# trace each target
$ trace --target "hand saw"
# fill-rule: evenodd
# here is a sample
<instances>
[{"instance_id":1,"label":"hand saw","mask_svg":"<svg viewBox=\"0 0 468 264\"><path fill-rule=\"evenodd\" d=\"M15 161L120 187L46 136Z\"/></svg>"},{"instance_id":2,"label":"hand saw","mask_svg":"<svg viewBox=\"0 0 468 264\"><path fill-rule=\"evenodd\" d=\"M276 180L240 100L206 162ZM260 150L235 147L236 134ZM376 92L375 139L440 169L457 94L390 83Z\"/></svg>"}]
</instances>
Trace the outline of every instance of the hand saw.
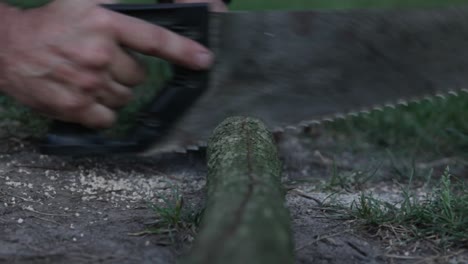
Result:
<instances>
[{"instance_id":1,"label":"hand saw","mask_svg":"<svg viewBox=\"0 0 468 264\"><path fill-rule=\"evenodd\" d=\"M210 13L206 4L161 4L157 5L110 5L111 9L167 28L197 41L211 48L216 56L216 62L210 71L191 71L178 66L173 67L174 77L141 112L138 118L140 122L126 137L119 139L109 139L92 130L62 122L55 123L40 149L44 154L75 155L163 152L197 148L203 145L214 128L228 116L241 115L259 118L272 130L288 127L299 127L379 108L421 100L425 98L464 91L468 80L468 9L463 7L436 9L386 9L277 11Z\"/></svg>"}]
</instances>

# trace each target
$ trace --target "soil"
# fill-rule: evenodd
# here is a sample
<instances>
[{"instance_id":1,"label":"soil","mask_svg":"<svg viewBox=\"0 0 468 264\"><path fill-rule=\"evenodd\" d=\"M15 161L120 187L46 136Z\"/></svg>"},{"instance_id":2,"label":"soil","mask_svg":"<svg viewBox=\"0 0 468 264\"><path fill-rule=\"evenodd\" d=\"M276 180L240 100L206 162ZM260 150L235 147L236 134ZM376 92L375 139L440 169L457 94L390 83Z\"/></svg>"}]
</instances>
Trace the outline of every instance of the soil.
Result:
<instances>
[{"instance_id":1,"label":"soil","mask_svg":"<svg viewBox=\"0 0 468 264\"><path fill-rule=\"evenodd\" d=\"M32 141L7 138L0 141L0 263L175 263L189 248L194 238L192 234L183 232L173 236L143 233L156 219L155 212L148 207L148 202L160 203L177 188L183 195L186 207L203 208L206 167L203 152L195 152L184 154L168 154L151 157L122 157L76 158L39 155ZM393 249L391 241L366 231L354 220L341 220L330 218L319 204L328 194L316 188L320 182L330 177L330 163L325 149L333 143L323 140L312 142L293 136L280 139L280 151L284 166L284 184L288 191L286 199L291 215L295 242L297 263L413 263L418 261L424 263L446 260L455 263L468 263L467 253L454 254L449 258L434 258L435 253L421 243L417 248ZM343 168L369 163L369 157L340 152L340 164ZM392 199L399 196L390 180L367 186ZM346 202L350 202L357 192L340 196ZM383 170L382 177L389 173Z\"/></svg>"}]
</instances>

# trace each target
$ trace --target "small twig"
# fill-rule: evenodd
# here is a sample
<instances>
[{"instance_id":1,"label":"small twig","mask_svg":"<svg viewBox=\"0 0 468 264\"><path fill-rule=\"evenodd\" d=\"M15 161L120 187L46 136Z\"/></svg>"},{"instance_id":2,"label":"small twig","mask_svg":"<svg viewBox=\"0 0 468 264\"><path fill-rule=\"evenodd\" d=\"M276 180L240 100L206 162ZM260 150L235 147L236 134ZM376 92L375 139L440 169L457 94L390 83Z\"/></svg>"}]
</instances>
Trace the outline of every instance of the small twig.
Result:
<instances>
[{"instance_id":1,"label":"small twig","mask_svg":"<svg viewBox=\"0 0 468 264\"><path fill-rule=\"evenodd\" d=\"M397 255L391 254L388 254L384 255L385 257L390 258L396 259L413 260L424 260L427 258L421 257L411 256Z\"/></svg>"},{"instance_id":2,"label":"small twig","mask_svg":"<svg viewBox=\"0 0 468 264\"><path fill-rule=\"evenodd\" d=\"M47 166L35 165L21 164L17 164L19 165L14 165L14 167L19 168L23 168L40 169L46 170L61 171L70 171L74 168L66 167L61 167Z\"/></svg>"},{"instance_id":3,"label":"small twig","mask_svg":"<svg viewBox=\"0 0 468 264\"><path fill-rule=\"evenodd\" d=\"M320 206L314 207L316 206L308 207L310 209L322 211L328 212L326 211L337 212L341 212L345 211L341 208L337 208L332 206L322 205L324 206Z\"/></svg>"},{"instance_id":4,"label":"small twig","mask_svg":"<svg viewBox=\"0 0 468 264\"><path fill-rule=\"evenodd\" d=\"M61 214L56 214L48 213L37 211L33 209L27 208L21 208L24 210L32 212L38 214L47 216L51 216L66 217L70 217L73 215Z\"/></svg>"},{"instance_id":5,"label":"small twig","mask_svg":"<svg viewBox=\"0 0 468 264\"><path fill-rule=\"evenodd\" d=\"M155 234L169 234L178 231L175 229L161 229L157 231L159 232L155 232L150 230L146 230L138 232L133 233L129 233L126 235L133 236L141 236Z\"/></svg>"},{"instance_id":6,"label":"small twig","mask_svg":"<svg viewBox=\"0 0 468 264\"><path fill-rule=\"evenodd\" d=\"M0 194L5 195L3 196L8 196L12 197L17 198L26 202L41 203L37 201L36 201L26 198L20 196L14 195L13 194L1 191L0 190Z\"/></svg>"},{"instance_id":7,"label":"small twig","mask_svg":"<svg viewBox=\"0 0 468 264\"><path fill-rule=\"evenodd\" d=\"M312 241L305 244L297 248L296 247L296 252L313 245L325 239L329 239L340 235L343 234L350 232L350 230L346 230L342 232L333 233L328 235L323 235L325 236L320 235L316 236L317 238Z\"/></svg>"},{"instance_id":8,"label":"small twig","mask_svg":"<svg viewBox=\"0 0 468 264\"><path fill-rule=\"evenodd\" d=\"M436 167L440 167L454 164L459 163L460 163L467 166L468 162L461 158L457 157L448 157L444 158L428 162L424 163L420 163L416 166L420 169L428 169Z\"/></svg>"},{"instance_id":9,"label":"small twig","mask_svg":"<svg viewBox=\"0 0 468 264\"><path fill-rule=\"evenodd\" d=\"M365 257L367 257L367 255L365 251L363 251L360 247L353 243L349 241L347 241L346 244L353 249L359 254Z\"/></svg>"},{"instance_id":10,"label":"small twig","mask_svg":"<svg viewBox=\"0 0 468 264\"><path fill-rule=\"evenodd\" d=\"M61 224L57 222L52 220L36 216L31 216L33 217L40 220L53 223L59 225Z\"/></svg>"},{"instance_id":11,"label":"small twig","mask_svg":"<svg viewBox=\"0 0 468 264\"><path fill-rule=\"evenodd\" d=\"M307 216L308 218L321 219L330 219L330 217L328 216Z\"/></svg>"},{"instance_id":12,"label":"small twig","mask_svg":"<svg viewBox=\"0 0 468 264\"><path fill-rule=\"evenodd\" d=\"M316 198L312 196L305 193L298 189L294 189L290 190L290 191L304 198L310 199L316 202L319 206L323 206L323 202Z\"/></svg>"},{"instance_id":13,"label":"small twig","mask_svg":"<svg viewBox=\"0 0 468 264\"><path fill-rule=\"evenodd\" d=\"M395 227L396 226L385 224L383 224L382 227L384 227L391 231L396 239L400 242L401 242L400 236L399 236L397 231Z\"/></svg>"}]
</instances>

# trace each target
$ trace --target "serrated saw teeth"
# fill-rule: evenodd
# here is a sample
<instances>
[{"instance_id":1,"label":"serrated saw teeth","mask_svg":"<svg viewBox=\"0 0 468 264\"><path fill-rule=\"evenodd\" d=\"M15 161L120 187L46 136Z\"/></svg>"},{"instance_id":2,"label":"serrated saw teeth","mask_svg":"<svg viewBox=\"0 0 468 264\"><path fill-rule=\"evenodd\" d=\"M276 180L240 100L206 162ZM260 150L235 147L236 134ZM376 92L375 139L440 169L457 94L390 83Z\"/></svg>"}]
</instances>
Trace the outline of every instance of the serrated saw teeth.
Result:
<instances>
[{"instance_id":1,"label":"serrated saw teeth","mask_svg":"<svg viewBox=\"0 0 468 264\"><path fill-rule=\"evenodd\" d=\"M460 92L467 92L468 94L468 89L461 89L457 91L453 90L448 91L444 94L442 93L438 93L434 95L421 96L420 98L401 99L394 103L385 103L381 105L375 105L369 109L365 109L358 111L360 112L353 111L345 113L340 113L336 114L332 117L324 117L320 120L302 121L296 126L286 126L285 129L278 128L274 131L282 133L286 130L284 129L290 130L295 128L299 128L306 129L314 125L319 125L323 123L329 123L334 122L338 120L344 120L350 117L357 117L370 114L376 111L381 112L385 111L386 108L391 109L395 109L399 106L404 106L406 107L410 104L419 104L424 101L433 102L437 98L446 99L447 95L458 96Z\"/></svg>"},{"instance_id":2,"label":"serrated saw teeth","mask_svg":"<svg viewBox=\"0 0 468 264\"><path fill-rule=\"evenodd\" d=\"M342 120L346 119L346 116L344 114L340 113L336 114L335 113L334 119L337 120Z\"/></svg>"},{"instance_id":3,"label":"serrated saw teeth","mask_svg":"<svg viewBox=\"0 0 468 264\"><path fill-rule=\"evenodd\" d=\"M309 126L309 122L307 121L301 121L299 124L300 127L308 127Z\"/></svg>"},{"instance_id":4,"label":"serrated saw teeth","mask_svg":"<svg viewBox=\"0 0 468 264\"><path fill-rule=\"evenodd\" d=\"M294 125L288 125L278 126L271 130L274 135L279 137L286 132L297 132L306 131L309 127L320 125L324 123L331 123L340 120L346 119L349 117L356 117L365 116L377 111L381 112L388 108L394 109L398 106L407 106L411 104L420 104L425 101L432 102L438 98L447 99L448 95L455 96L459 95L460 92L468 92L468 89L465 88L457 90L448 90L444 93L438 92L432 95L423 95L417 98L413 97L412 98L400 99L394 103L385 103L368 108L330 115L319 118L308 120L304 120L299 122ZM171 146L172 151L178 153L187 153L187 151L198 151L206 147L207 145L206 141L201 140L197 141L193 141L197 143L180 148L176 145ZM166 148L166 150L170 148Z\"/></svg>"},{"instance_id":5,"label":"serrated saw teeth","mask_svg":"<svg viewBox=\"0 0 468 264\"><path fill-rule=\"evenodd\" d=\"M199 150L200 147L197 145L190 145L189 147L188 145L186 149L190 151L195 151Z\"/></svg>"},{"instance_id":6,"label":"serrated saw teeth","mask_svg":"<svg viewBox=\"0 0 468 264\"><path fill-rule=\"evenodd\" d=\"M300 130L299 129L297 126L289 125L285 127L285 130L292 132L296 132Z\"/></svg>"},{"instance_id":7,"label":"serrated saw teeth","mask_svg":"<svg viewBox=\"0 0 468 264\"><path fill-rule=\"evenodd\" d=\"M407 107L405 106L408 106L408 102L404 100L399 100L397 103L397 105L403 106Z\"/></svg>"},{"instance_id":8,"label":"serrated saw teeth","mask_svg":"<svg viewBox=\"0 0 468 264\"><path fill-rule=\"evenodd\" d=\"M385 104L386 109L387 108L394 109L396 108L395 104L392 103L389 103Z\"/></svg>"},{"instance_id":9,"label":"serrated saw teeth","mask_svg":"<svg viewBox=\"0 0 468 264\"><path fill-rule=\"evenodd\" d=\"M308 125L310 126L315 125L320 125L321 123L321 122L317 120L313 120L311 121L310 121Z\"/></svg>"},{"instance_id":10,"label":"serrated saw teeth","mask_svg":"<svg viewBox=\"0 0 468 264\"><path fill-rule=\"evenodd\" d=\"M185 148L175 148L174 151L176 153L182 154L186 154L188 150Z\"/></svg>"},{"instance_id":11,"label":"serrated saw teeth","mask_svg":"<svg viewBox=\"0 0 468 264\"><path fill-rule=\"evenodd\" d=\"M375 111L383 112L384 110L385 109L381 106L374 106L372 109Z\"/></svg>"},{"instance_id":12,"label":"serrated saw teeth","mask_svg":"<svg viewBox=\"0 0 468 264\"><path fill-rule=\"evenodd\" d=\"M422 100L418 98L413 101L417 103L418 103L422 101L424 101L433 102L435 98L434 96L424 96L422 99Z\"/></svg>"}]
</instances>

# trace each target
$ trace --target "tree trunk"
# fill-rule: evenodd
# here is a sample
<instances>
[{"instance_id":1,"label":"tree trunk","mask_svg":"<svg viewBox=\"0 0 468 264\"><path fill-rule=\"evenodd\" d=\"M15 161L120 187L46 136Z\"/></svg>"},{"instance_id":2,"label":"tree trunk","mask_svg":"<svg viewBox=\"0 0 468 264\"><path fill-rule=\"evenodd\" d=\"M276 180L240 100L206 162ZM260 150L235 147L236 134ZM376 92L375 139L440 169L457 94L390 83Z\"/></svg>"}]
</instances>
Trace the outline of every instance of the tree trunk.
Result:
<instances>
[{"instance_id":1,"label":"tree trunk","mask_svg":"<svg viewBox=\"0 0 468 264\"><path fill-rule=\"evenodd\" d=\"M243 264L272 264L277 263L286 264L294 262L292 237L290 226L289 213L284 204L284 194L281 183L281 166L277 151L272 136L261 122L255 119L240 117L234 117L226 120L216 128L209 142L207 152L208 158L207 195L207 203L200 230L191 253L186 259L184 263L196 264L234 263Z\"/></svg>"}]
</instances>

